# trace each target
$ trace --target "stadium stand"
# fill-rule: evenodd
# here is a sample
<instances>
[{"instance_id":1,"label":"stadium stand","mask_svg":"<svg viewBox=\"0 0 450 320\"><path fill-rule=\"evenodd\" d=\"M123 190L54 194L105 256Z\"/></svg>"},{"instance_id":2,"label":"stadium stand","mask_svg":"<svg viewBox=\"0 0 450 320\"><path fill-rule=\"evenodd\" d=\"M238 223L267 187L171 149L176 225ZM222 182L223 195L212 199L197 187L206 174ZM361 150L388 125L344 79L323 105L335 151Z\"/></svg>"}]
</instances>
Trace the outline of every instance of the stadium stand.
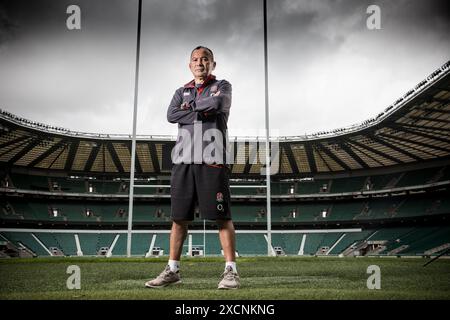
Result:
<instances>
[{"instance_id":1,"label":"stadium stand","mask_svg":"<svg viewBox=\"0 0 450 320\"><path fill-rule=\"evenodd\" d=\"M334 199L308 202L296 201L285 203L273 202L272 207L272 222L277 223L284 223L288 222L294 224L302 222L352 221L367 220L375 220L392 218L440 215L448 213L450 202L446 197L448 193L438 193L432 197L428 195L416 195L376 198L365 200ZM41 200L30 200L25 203L18 199L9 199L2 203L2 219L21 222L33 221L50 222L61 222L99 224L106 222L121 225L126 225L128 217L128 202L116 202L106 203L97 201L86 201L82 203L71 200L52 200L48 202ZM170 222L170 205L166 203L137 203L134 207L133 220L136 224L145 223L165 223ZM266 223L266 209L263 202L256 204L235 204L232 209L234 218L237 224L248 223L256 225Z\"/></svg>"},{"instance_id":2,"label":"stadium stand","mask_svg":"<svg viewBox=\"0 0 450 320\"><path fill-rule=\"evenodd\" d=\"M276 254L353 256L360 255L435 255L449 248L450 194L450 63L448 62L375 117L355 126L298 137L279 137L280 171L271 177L271 198L272 244ZM0 240L8 245L13 255L20 248L36 256L62 255L71 256L126 256L127 238L126 229L129 216L129 174L131 139L128 135L87 134L54 127L21 118L4 110L0 110ZM170 221L170 159L167 155L174 143L173 137L155 136L142 137L137 140L136 185L147 186L134 189L132 255L139 256L161 252L168 253ZM240 255L266 255L268 250L264 232L267 224L266 189L264 176L260 175L261 163L252 163L250 148L260 140L256 137L238 145L241 138L231 139L238 163L230 165L232 212L237 230L237 249ZM214 224L200 219L196 210L196 219L192 225L192 247L212 255L221 255L221 250ZM190 250L186 245L183 255ZM203 225L208 232L202 233Z\"/></svg>"},{"instance_id":3,"label":"stadium stand","mask_svg":"<svg viewBox=\"0 0 450 320\"><path fill-rule=\"evenodd\" d=\"M88 256L94 256L98 255L100 248L99 238L99 234L95 233L78 233L79 240L83 255ZM106 244L102 247L109 247L109 244Z\"/></svg>"},{"instance_id":4,"label":"stadium stand","mask_svg":"<svg viewBox=\"0 0 450 320\"><path fill-rule=\"evenodd\" d=\"M328 255L333 256L345 254L350 255L386 255L409 256L437 254L450 247L450 227L435 227L389 228L383 228L375 230L357 230L350 232L341 232L337 230L330 230L321 232L317 230L291 233L275 232L272 236L272 247L281 249L282 255ZM25 231L15 232L1 231L0 236L17 246L22 245L38 256L56 256L60 255L71 256L81 255L86 256L126 256L127 233L105 233L63 232L38 232L34 233ZM169 247L169 233L134 233L132 239L132 255L137 256L146 256L153 253L150 248L157 248L167 254ZM267 242L263 232L253 233L242 231L236 235L237 251L240 256L253 255L267 255ZM192 234L192 247L201 250L206 250L207 255L221 255L221 247L216 233L204 233L200 231ZM187 241L183 249L183 255L189 254ZM78 237L80 246L78 251L75 238ZM155 241L152 247L153 237Z\"/></svg>"},{"instance_id":5,"label":"stadium stand","mask_svg":"<svg viewBox=\"0 0 450 320\"><path fill-rule=\"evenodd\" d=\"M251 234L236 233L236 249L240 255L267 255L267 243L262 234Z\"/></svg>"},{"instance_id":6,"label":"stadium stand","mask_svg":"<svg viewBox=\"0 0 450 320\"><path fill-rule=\"evenodd\" d=\"M30 232L2 232L1 235L6 239L19 246L21 244L28 248L38 256L51 256L50 252L43 246L39 243L35 236Z\"/></svg>"}]
</instances>

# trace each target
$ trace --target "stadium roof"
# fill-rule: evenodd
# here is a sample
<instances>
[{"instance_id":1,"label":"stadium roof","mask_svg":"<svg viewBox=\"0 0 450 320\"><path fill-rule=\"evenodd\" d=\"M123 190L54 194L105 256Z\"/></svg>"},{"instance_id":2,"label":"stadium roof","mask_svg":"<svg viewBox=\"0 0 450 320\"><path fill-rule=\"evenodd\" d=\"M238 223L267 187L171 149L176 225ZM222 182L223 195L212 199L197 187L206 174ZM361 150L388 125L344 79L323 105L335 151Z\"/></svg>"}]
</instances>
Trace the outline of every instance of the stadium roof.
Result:
<instances>
[{"instance_id":1,"label":"stadium roof","mask_svg":"<svg viewBox=\"0 0 450 320\"><path fill-rule=\"evenodd\" d=\"M279 142L280 176L295 177L312 175L320 173L336 173L425 162L435 160L450 160L450 61L449 61L375 117L353 126L304 136L288 137L271 137ZM130 170L131 156L131 135L95 134L76 132L39 123L18 117L8 112L0 110L0 166L10 168L17 167L61 171L72 174L114 174L126 176ZM136 166L136 175L160 175L168 172L170 165L168 156L174 144L174 137L166 136L138 136ZM259 176L262 164L254 160L254 142L265 141L259 137L235 137L229 140L235 144L234 153L235 164L231 165L233 175L240 176Z\"/></svg>"}]
</instances>

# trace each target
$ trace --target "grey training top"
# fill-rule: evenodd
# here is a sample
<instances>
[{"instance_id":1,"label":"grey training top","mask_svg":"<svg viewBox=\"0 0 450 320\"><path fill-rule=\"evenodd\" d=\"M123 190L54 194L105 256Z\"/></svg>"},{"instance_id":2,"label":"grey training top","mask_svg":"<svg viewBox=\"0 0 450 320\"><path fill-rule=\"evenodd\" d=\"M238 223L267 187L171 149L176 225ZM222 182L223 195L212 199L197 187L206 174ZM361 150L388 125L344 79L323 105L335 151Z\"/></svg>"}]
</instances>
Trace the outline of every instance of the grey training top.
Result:
<instances>
[{"instance_id":1,"label":"grey training top","mask_svg":"<svg viewBox=\"0 0 450 320\"><path fill-rule=\"evenodd\" d=\"M227 124L231 105L232 87L228 81L224 80L216 80L215 76L210 75L201 86L195 86L194 79L182 87L176 90L167 111L167 118L170 123L178 123L178 134L176 144L172 151L172 162L176 164L178 163L197 164L203 163L212 164L223 164L232 162L227 160L228 156L226 146L228 145Z\"/></svg>"}]
</instances>

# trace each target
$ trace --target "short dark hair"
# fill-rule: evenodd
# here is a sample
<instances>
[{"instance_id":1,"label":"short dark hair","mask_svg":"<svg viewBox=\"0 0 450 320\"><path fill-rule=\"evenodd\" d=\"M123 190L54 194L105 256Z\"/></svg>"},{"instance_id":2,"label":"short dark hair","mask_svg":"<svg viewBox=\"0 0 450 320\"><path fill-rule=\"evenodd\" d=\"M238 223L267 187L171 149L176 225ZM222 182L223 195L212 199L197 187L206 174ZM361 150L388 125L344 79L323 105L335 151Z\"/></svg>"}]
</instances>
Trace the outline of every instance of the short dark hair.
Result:
<instances>
[{"instance_id":1,"label":"short dark hair","mask_svg":"<svg viewBox=\"0 0 450 320\"><path fill-rule=\"evenodd\" d=\"M207 47L199 45L200 46L195 47L192 51L191 54L191 58L193 53L193 52L200 49L204 49L204 50L208 51L211 56L211 57L214 62L214 55L212 51L212 50Z\"/></svg>"}]
</instances>

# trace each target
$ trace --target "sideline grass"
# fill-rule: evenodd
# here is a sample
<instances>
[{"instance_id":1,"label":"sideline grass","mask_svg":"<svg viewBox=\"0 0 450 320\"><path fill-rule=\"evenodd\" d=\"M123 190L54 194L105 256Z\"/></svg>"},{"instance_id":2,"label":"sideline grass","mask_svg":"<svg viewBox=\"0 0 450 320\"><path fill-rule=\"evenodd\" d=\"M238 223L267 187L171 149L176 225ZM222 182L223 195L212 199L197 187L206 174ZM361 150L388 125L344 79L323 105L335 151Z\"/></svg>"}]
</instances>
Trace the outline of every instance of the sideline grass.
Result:
<instances>
[{"instance_id":1,"label":"sideline grass","mask_svg":"<svg viewBox=\"0 0 450 320\"><path fill-rule=\"evenodd\" d=\"M165 266L166 258L109 258L57 258L11 259L0 260L0 299L160 299L200 300L205 299L265 299L269 300L288 299L450 299L450 260L439 260L424 268L425 259L388 258L280 257L273 258L265 257L238 258L238 268L241 278L241 290L224 291L216 289L224 264L222 258L186 258L182 260L182 284L161 289L148 289L144 287L144 282L160 273ZM369 265L378 265L381 269L381 290L367 290L366 281L369 276L366 272ZM70 275L66 273L68 265L78 265L81 270L81 290L68 290L65 283Z\"/></svg>"}]
</instances>

